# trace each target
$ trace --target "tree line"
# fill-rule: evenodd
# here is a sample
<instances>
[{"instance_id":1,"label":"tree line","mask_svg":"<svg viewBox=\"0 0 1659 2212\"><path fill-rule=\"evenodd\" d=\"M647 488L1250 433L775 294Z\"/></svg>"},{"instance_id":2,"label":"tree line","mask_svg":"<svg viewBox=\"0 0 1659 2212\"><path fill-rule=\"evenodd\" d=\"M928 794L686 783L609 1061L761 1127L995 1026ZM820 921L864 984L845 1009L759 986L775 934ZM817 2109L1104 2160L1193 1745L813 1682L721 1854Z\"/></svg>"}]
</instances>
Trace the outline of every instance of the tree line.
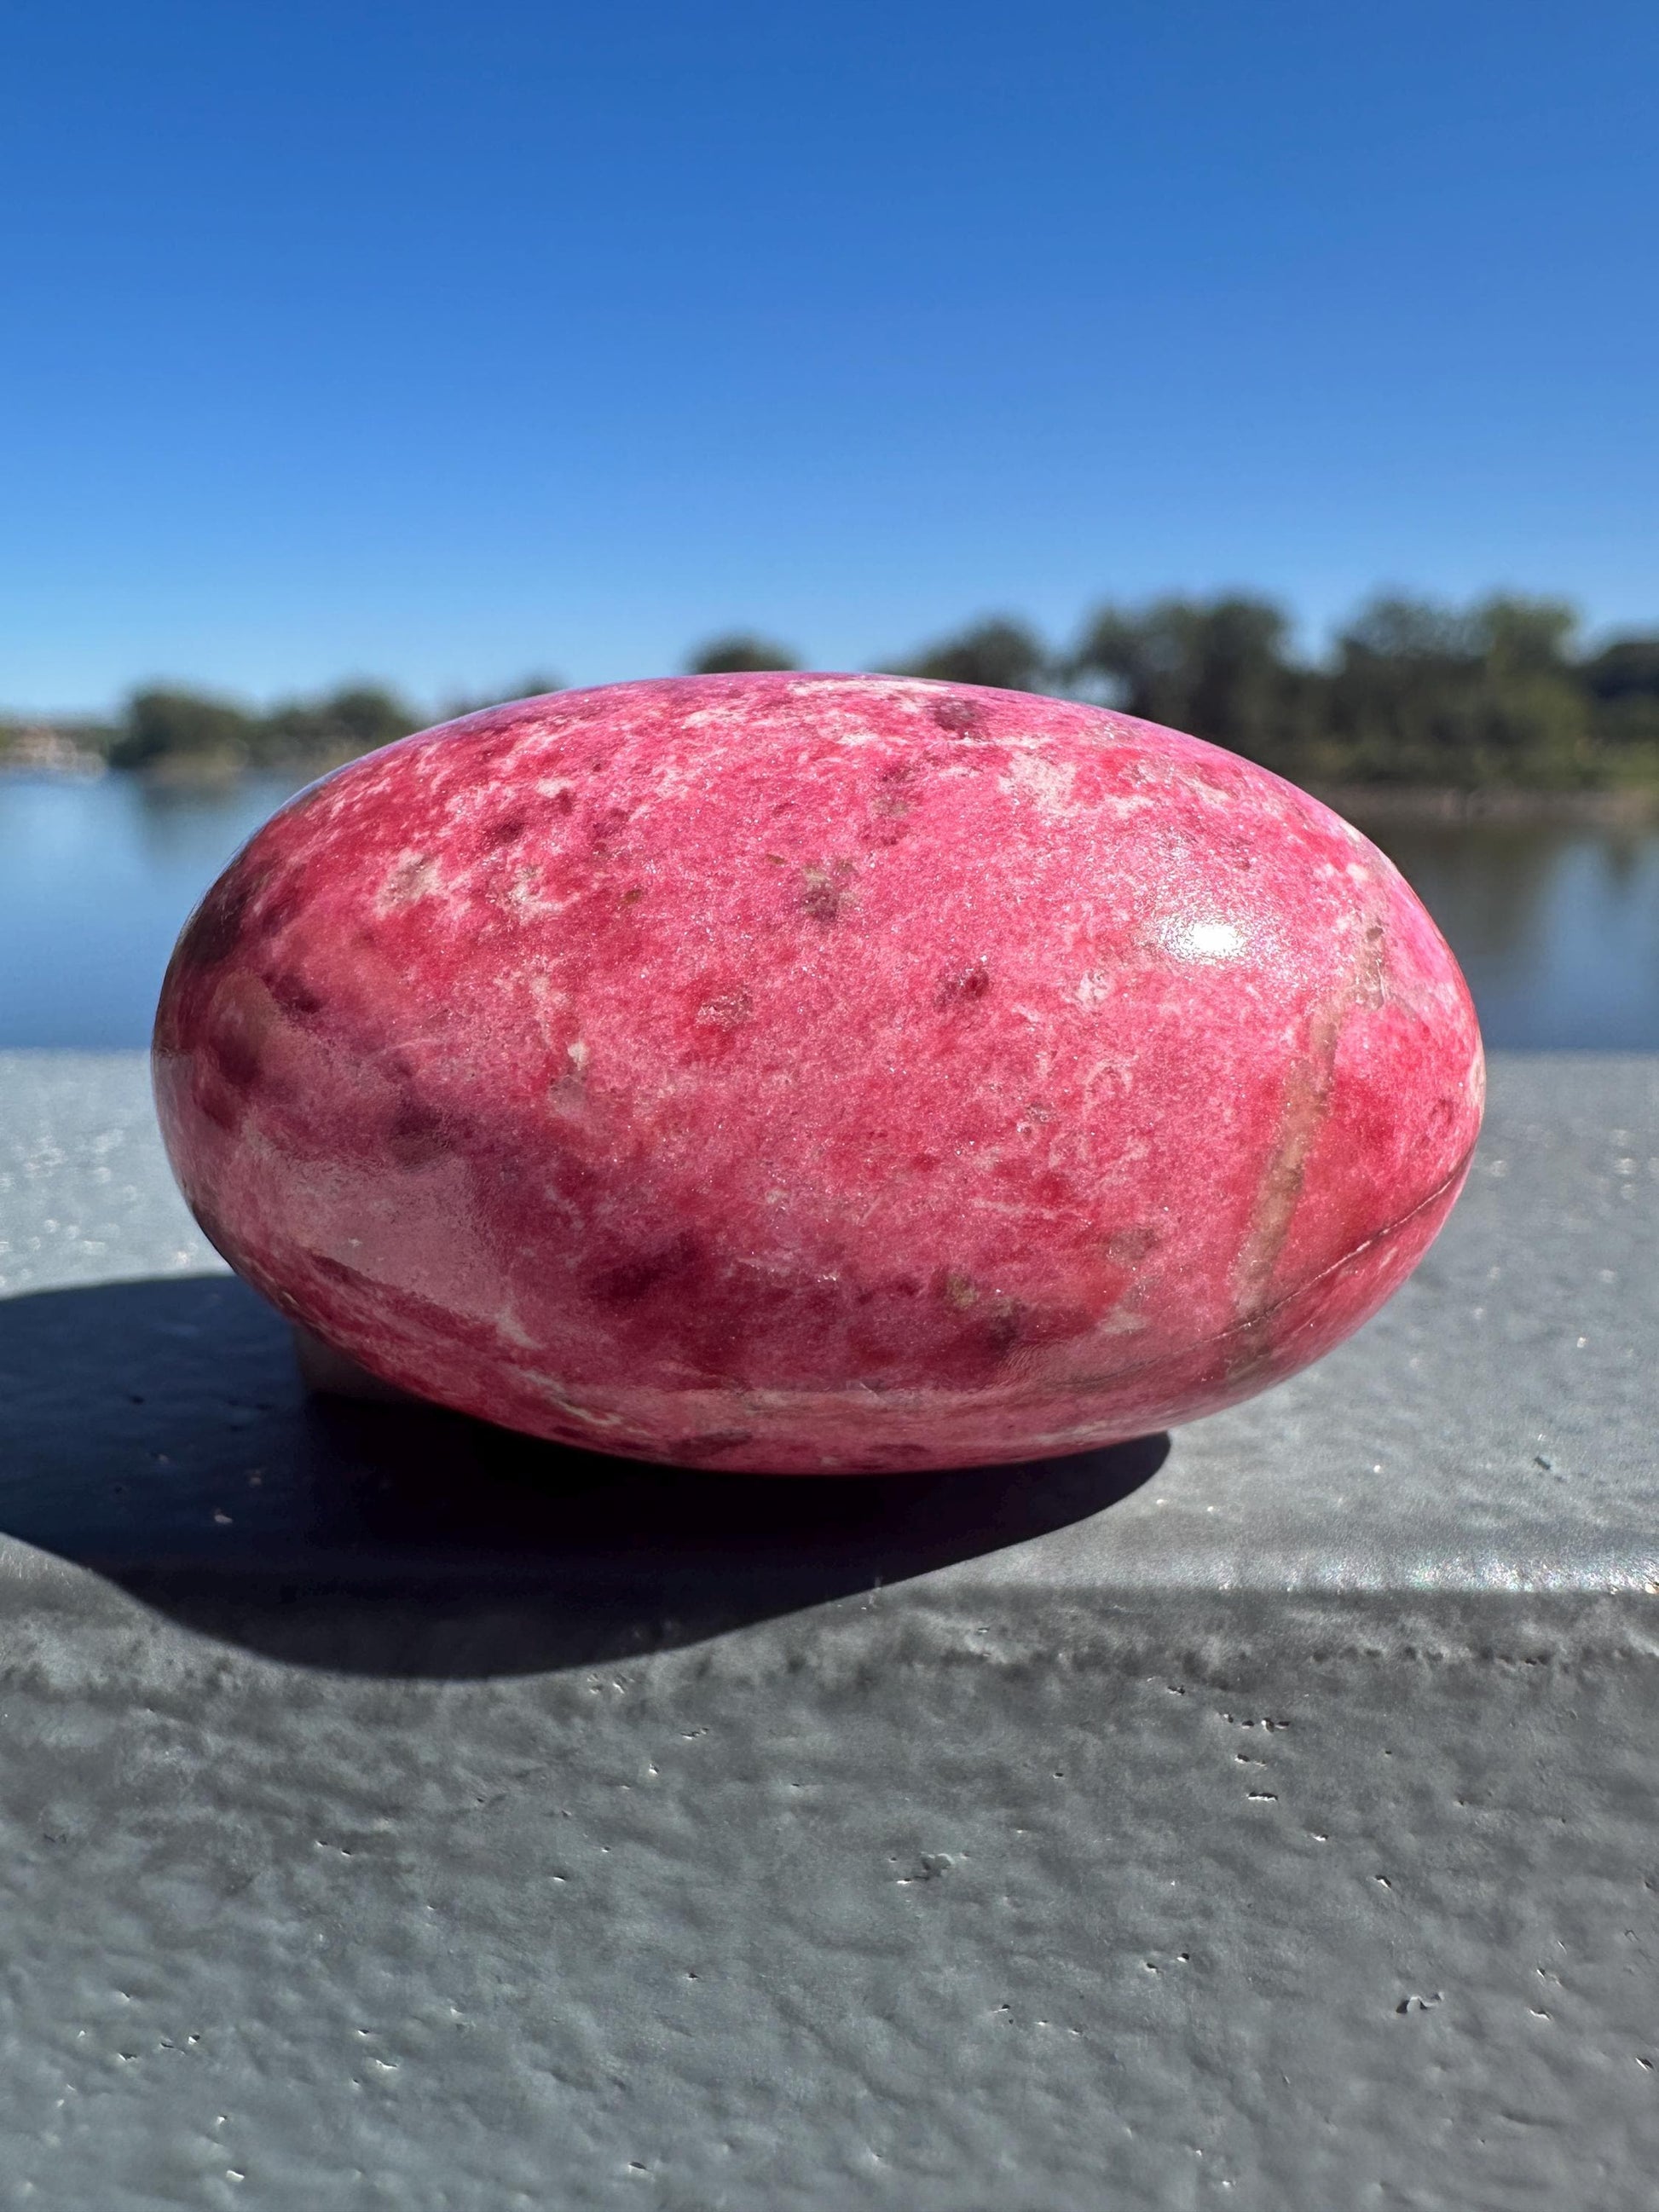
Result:
<instances>
[{"instance_id":1,"label":"tree line","mask_svg":"<svg viewBox=\"0 0 1659 2212\"><path fill-rule=\"evenodd\" d=\"M887 672L1086 699L1205 737L1302 781L1320 784L1389 783L1471 789L1503 784L1559 789L1659 785L1659 634L1625 636L1587 648L1572 608L1562 601L1497 594L1462 608L1397 594L1376 597L1341 629L1322 659L1298 653L1285 611L1264 597L1224 594L1101 607L1063 647L1014 617L988 617L934 642ZM434 720L386 686L362 683L261 712L183 687L151 685L133 692L112 726L82 732L118 768L205 765L314 769L373 749ZM709 642L688 661L691 673L796 668L795 653L755 634L735 633ZM555 678L537 674L501 692L504 698L562 688ZM443 718L497 702L491 697L447 702Z\"/></svg>"},{"instance_id":2,"label":"tree line","mask_svg":"<svg viewBox=\"0 0 1659 2212\"><path fill-rule=\"evenodd\" d=\"M1560 601L1497 594L1461 609L1395 594L1376 597L1340 629L1328 656L1314 661L1294 652L1289 617L1271 600L1244 595L1160 599L1135 608L1103 606L1068 650L1055 652L1028 625L1006 618L983 622L916 656L909 673L1083 696L1207 738L1301 781L1475 787L1504 784L1562 789L1659 783L1659 634L1621 638L1584 650L1573 609Z\"/></svg>"}]
</instances>

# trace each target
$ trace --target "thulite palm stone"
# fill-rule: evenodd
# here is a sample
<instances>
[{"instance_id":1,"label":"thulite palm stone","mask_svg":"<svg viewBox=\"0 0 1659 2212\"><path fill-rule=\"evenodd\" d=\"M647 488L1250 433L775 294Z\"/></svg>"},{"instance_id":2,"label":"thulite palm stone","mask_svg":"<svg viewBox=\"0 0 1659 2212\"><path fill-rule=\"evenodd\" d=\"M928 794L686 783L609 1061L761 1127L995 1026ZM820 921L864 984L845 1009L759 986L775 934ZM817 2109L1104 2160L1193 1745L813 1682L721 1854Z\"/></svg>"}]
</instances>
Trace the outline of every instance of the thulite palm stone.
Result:
<instances>
[{"instance_id":1,"label":"thulite palm stone","mask_svg":"<svg viewBox=\"0 0 1659 2212\"><path fill-rule=\"evenodd\" d=\"M1052 699L890 678L763 675L632 684L520 702L411 738L331 775L279 811L224 873L183 934L165 984L155 1039L157 1092L173 1164L203 1226L234 1267L284 1310L381 1378L477 1415L562 1442L696 1467L795 1474L945 1467L1073 1451L1212 1412L1293 1372L1345 1338L1398 1287L1441 1226L1465 1176L1482 1108L1480 1041L1466 988L1443 939L1390 863L1323 805L1237 757L1150 724Z\"/></svg>"}]
</instances>

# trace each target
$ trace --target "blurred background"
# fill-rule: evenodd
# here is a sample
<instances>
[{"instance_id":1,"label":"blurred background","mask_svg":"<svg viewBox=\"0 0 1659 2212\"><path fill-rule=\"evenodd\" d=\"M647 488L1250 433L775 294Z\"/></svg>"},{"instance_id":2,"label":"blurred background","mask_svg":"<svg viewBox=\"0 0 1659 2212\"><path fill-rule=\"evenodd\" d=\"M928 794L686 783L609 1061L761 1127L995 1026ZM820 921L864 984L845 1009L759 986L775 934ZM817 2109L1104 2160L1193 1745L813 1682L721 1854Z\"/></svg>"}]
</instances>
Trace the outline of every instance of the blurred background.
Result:
<instances>
[{"instance_id":1,"label":"blurred background","mask_svg":"<svg viewBox=\"0 0 1659 2212\"><path fill-rule=\"evenodd\" d=\"M1221 741L1328 796L1398 859L1453 940L1494 1045L1659 1048L1658 136L1650 124L1659 17L1649 5L1229 6L1219 0L699 6L439 0L149 0L143 9L64 1L8 13L0 40L0 1047L141 1044L170 943L196 897L274 804L330 764L461 708L526 692L700 667L888 668L1090 697Z\"/></svg>"}]
</instances>

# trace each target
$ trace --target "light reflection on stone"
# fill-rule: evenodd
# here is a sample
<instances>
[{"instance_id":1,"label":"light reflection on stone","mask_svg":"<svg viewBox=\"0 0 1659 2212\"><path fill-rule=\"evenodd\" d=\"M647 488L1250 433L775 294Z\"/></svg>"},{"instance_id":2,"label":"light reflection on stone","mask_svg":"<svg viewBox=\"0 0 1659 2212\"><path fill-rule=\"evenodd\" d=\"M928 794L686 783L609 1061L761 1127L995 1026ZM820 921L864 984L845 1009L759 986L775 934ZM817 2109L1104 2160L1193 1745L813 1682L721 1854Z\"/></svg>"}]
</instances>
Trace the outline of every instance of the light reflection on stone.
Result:
<instances>
[{"instance_id":1,"label":"light reflection on stone","mask_svg":"<svg viewBox=\"0 0 1659 2212\"><path fill-rule=\"evenodd\" d=\"M1234 923L1213 919L1181 921L1170 930L1166 939L1169 949L1178 957L1194 960L1224 960L1235 957L1244 949L1244 935Z\"/></svg>"}]
</instances>

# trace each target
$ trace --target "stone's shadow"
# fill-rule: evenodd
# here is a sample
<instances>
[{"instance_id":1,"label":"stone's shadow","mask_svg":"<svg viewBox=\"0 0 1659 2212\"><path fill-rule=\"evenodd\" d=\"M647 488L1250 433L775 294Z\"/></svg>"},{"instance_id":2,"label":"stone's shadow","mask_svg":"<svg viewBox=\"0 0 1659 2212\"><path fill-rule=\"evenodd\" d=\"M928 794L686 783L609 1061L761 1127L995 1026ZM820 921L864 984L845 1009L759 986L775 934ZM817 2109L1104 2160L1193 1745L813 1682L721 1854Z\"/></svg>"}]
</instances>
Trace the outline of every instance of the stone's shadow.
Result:
<instances>
[{"instance_id":1,"label":"stone's shadow","mask_svg":"<svg viewBox=\"0 0 1659 2212\"><path fill-rule=\"evenodd\" d=\"M286 1326L234 1278L216 1276L100 1285L0 1300L0 1531L100 1571L162 1613L221 1638L294 1662L368 1674L454 1678L526 1673L663 1648L965 1561L1087 1519L1139 1488L1167 1457L1167 1436L1027 1465L894 1477L809 1480L725 1476L647 1466L546 1444L436 1408L309 1398L298 1381Z\"/></svg>"}]
</instances>

